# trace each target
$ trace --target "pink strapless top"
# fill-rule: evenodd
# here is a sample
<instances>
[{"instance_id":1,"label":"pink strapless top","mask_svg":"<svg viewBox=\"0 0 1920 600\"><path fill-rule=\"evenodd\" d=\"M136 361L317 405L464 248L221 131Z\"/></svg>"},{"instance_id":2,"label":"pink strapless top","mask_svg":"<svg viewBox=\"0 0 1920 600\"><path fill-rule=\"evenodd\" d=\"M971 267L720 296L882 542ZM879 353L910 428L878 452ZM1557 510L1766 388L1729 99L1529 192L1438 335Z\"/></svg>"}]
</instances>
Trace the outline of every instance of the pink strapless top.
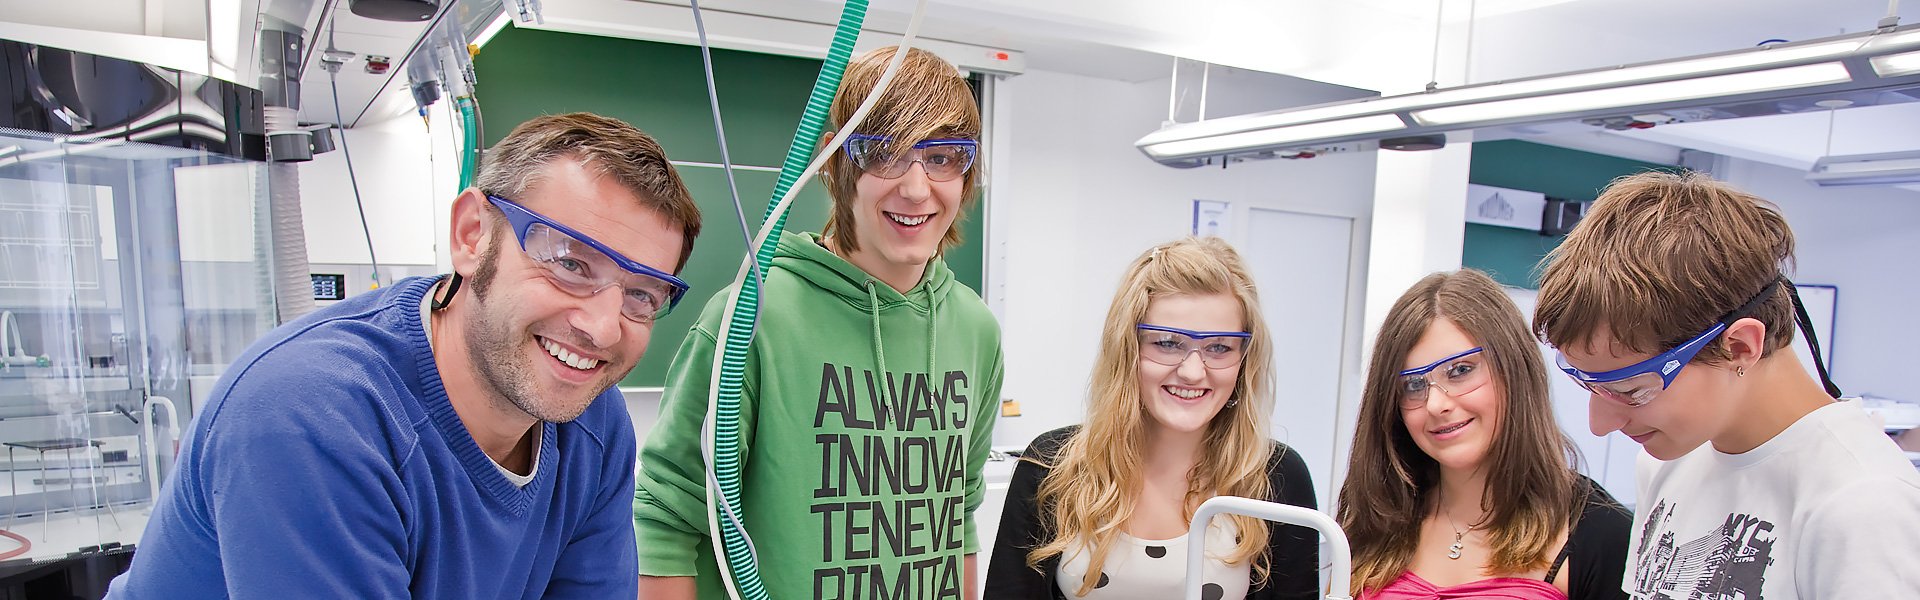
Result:
<instances>
[{"instance_id":1,"label":"pink strapless top","mask_svg":"<svg viewBox=\"0 0 1920 600\"><path fill-rule=\"evenodd\" d=\"M1520 600L1567 600L1568 596L1549 583L1534 579L1503 577L1491 578L1445 587L1438 587L1418 576L1411 571L1407 571L1400 577L1377 592L1359 595L1360 600L1444 600L1467 599Z\"/></svg>"}]
</instances>

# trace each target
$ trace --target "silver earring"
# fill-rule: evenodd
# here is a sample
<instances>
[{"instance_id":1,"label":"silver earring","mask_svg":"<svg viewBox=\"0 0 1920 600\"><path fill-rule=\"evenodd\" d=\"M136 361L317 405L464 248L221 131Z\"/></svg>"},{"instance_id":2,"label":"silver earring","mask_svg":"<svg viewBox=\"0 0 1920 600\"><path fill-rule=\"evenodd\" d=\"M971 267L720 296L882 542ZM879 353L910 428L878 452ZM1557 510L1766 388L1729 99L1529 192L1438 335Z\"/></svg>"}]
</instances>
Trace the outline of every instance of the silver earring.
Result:
<instances>
[{"instance_id":1,"label":"silver earring","mask_svg":"<svg viewBox=\"0 0 1920 600\"><path fill-rule=\"evenodd\" d=\"M1237 397L1236 399L1232 399L1224 406L1227 408L1232 408L1236 406L1238 402Z\"/></svg>"},{"instance_id":2,"label":"silver earring","mask_svg":"<svg viewBox=\"0 0 1920 600\"><path fill-rule=\"evenodd\" d=\"M1744 366L1736 366L1736 373L1737 377L1744 377L1745 373Z\"/></svg>"}]
</instances>

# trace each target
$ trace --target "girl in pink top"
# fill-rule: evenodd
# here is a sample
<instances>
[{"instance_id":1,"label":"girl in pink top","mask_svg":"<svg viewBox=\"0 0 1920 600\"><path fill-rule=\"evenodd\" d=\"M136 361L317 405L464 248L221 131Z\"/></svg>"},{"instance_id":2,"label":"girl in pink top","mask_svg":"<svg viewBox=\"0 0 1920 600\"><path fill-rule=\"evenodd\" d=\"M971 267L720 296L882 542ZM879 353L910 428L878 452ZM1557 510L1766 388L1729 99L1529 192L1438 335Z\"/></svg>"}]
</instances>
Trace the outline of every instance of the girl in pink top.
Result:
<instances>
[{"instance_id":1,"label":"girl in pink top","mask_svg":"<svg viewBox=\"0 0 1920 600\"><path fill-rule=\"evenodd\" d=\"M1631 515L1595 483L1571 470L1577 459L1570 439L1558 427L1551 409L1544 360L1522 316L1497 283L1476 270L1429 275L1406 292L1389 311L1374 347L1347 477L1340 494L1339 521L1352 543L1355 587L1363 600L1497 599L1502 600L1625 600L1621 587Z\"/></svg>"}]
</instances>

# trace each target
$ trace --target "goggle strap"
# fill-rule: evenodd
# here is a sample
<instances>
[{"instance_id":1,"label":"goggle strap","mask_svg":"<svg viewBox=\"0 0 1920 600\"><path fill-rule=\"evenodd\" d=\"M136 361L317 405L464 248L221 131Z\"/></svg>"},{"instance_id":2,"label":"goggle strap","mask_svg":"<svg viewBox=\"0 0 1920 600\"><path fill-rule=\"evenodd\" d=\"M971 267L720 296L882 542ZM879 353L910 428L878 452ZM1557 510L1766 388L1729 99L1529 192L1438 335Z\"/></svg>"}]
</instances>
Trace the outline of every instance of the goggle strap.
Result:
<instances>
[{"instance_id":1,"label":"goggle strap","mask_svg":"<svg viewBox=\"0 0 1920 600\"><path fill-rule=\"evenodd\" d=\"M447 308L451 303L463 281L463 277L458 272L454 272L443 286L436 287L429 292L434 294L430 307L431 311L437 311ZM439 295L439 291L442 287L446 290L444 297Z\"/></svg>"},{"instance_id":2,"label":"goggle strap","mask_svg":"<svg viewBox=\"0 0 1920 600\"><path fill-rule=\"evenodd\" d=\"M1734 322L1749 315L1768 299L1785 278L1778 276L1771 281L1761 290L1737 308L1723 316L1719 321L1721 324L1730 326Z\"/></svg>"},{"instance_id":3,"label":"goggle strap","mask_svg":"<svg viewBox=\"0 0 1920 600\"><path fill-rule=\"evenodd\" d=\"M1822 359L1823 355L1809 314L1793 283L1781 277L1786 284L1795 310L1797 323L1805 337L1812 355L1811 359L1821 380L1823 386L1830 397L1837 399L1842 396L1842 391L1831 378L1826 365Z\"/></svg>"}]
</instances>

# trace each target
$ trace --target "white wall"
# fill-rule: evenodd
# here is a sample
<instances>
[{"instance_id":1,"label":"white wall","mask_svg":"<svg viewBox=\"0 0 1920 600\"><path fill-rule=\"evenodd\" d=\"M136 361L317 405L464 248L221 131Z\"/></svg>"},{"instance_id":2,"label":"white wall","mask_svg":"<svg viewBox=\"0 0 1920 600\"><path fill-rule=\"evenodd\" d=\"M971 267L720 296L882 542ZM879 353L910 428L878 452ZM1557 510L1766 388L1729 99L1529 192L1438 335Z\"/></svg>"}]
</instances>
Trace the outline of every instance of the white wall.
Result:
<instances>
[{"instance_id":1,"label":"white wall","mask_svg":"<svg viewBox=\"0 0 1920 600\"><path fill-rule=\"evenodd\" d=\"M208 37L208 8L205 0L162 0L154 3L141 0L93 0L85 10L74 10L74 6L57 3L22 0L5 0L0 6L9 22L124 34L149 35L203 41Z\"/></svg>"},{"instance_id":2,"label":"white wall","mask_svg":"<svg viewBox=\"0 0 1920 600\"><path fill-rule=\"evenodd\" d=\"M254 206L267 195L263 175L266 171L256 163L229 163L175 167L174 172L181 261L252 262L255 258L256 229L265 225L255 223ZM103 218L105 239L113 239L112 218ZM104 244L106 258L114 259L114 244ZM109 200L103 199L102 216L111 215Z\"/></svg>"},{"instance_id":3,"label":"white wall","mask_svg":"<svg viewBox=\"0 0 1920 600\"><path fill-rule=\"evenodd\" d=\"M1819 188L1804 182L1805 171L1731 158L1718 177L1739 188L1779 204L1796 236L1796 282L1834 285L1838 287L1832 374L1845 393L1873 395L1920 402L1920 383L1905 375L1911 339L1920 334L1920 315L1911 310L1920 292L1920 192L1888 187Z\"/></svg>"},{"instance_id":4,"label":"white wall","mask_svg":"<svg viewBox=\"0 0 1920 600\"><path fill-rule=\"evenodd\" d=\"M353 165L375 250L382 265L436 265L436 247L444 244L447 218L445 208L457 193L457 155L453 153L455 130L442 102L435 106L431 130L414 114L336 132L336 141L342 133L353 156ZM300 166L302 206L310 264L368 264L368 248L347 167L346 151L338 147ZM383 272L383 283L391 279Z\"/></svg>"},{"instance_id":5,"label":"white wall","mask_svg":"<svg viewBox=\"0 0 1920 600\"><path fill-rule=\"evenodd\" d=\"M1106 311L1125 265L1148 247L1189 233L1193 199L1232 201L1236 223L1245 224L1249 206L1355 218L1354 287L1362 286L1374 184L1374 155L1328 156L1299 161L1273 161L1180 171L1153 163L1133 148L1133 140L1159 126L1166 113L1166 80L1129 83L1038 70L1001 82L997 117L1009 121L1003 153L995 159L1001 184L993 193L994 212L1004 211L1004 230L989 232L992 239L1005 241L1006 265L996 280L1005 282L1002 322L1007 369L1004 396L1021 403L1023 416L1002 419L995 433L996 445L1024 447L1037 433L1083 421L1087 384ZM1357 400L1360 290L1346 290L1353 302L1343 387ZM1343 293L1287 290L1284 282L1259 282L1264 293ZM1229 238L1245 235L1242 225Z\"/></svg>"}]
</instances>

